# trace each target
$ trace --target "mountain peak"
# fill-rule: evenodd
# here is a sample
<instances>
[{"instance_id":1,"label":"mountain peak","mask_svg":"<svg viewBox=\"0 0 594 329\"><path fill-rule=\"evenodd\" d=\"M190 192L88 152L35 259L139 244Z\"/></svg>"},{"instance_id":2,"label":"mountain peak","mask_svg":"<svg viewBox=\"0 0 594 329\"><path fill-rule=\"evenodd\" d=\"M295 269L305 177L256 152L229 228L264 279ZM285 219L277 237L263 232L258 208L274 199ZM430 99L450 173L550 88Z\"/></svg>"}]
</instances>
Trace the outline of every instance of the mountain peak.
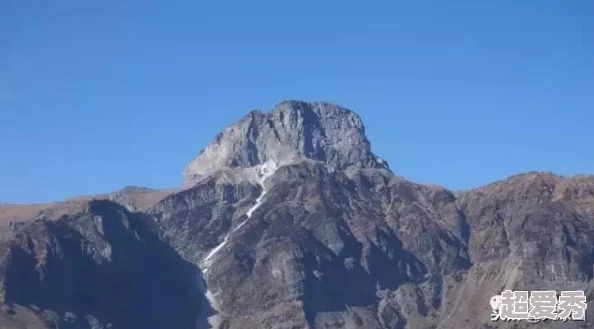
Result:
<instances>
[{"instance_id":1,"label":"mountain peak","mask_svg":"<svg viewBox=\"0 0 594 329\"><path fill-rule=\"evenodd\" d=\"M184 172L185 181L191 180L208 172L223 167L251 167L271 161L280 164L306 158L322 162L332 168L342 170L353 167L370 168L388 168L387 162L372 153L362 120L355 112L335 104L327 102L309 102L293 100L287 100L278 104L269 112L254 110L235 123L227 127L189 164Z\"/></svg>"}]
</instances>

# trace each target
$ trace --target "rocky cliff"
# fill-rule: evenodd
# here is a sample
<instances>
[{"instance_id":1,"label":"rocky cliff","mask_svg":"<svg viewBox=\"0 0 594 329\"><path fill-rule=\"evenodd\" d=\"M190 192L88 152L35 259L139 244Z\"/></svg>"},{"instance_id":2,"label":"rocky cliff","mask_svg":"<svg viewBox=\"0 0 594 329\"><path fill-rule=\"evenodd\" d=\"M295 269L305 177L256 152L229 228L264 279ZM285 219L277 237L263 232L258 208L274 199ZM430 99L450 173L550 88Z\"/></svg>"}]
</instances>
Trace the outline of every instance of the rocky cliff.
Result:
<instances>
[{"instance_id":1,"label":"rocky cliff","mask_svg":"<svg viewBox=\"0 0 594 329\"><path fill-rule=\"evenodd\" d=\"M143 207L123 207L129 199L114 194L112 200L86 201L81 209L57 217L39 218L8 225L0 252L0 279L2 290L0 328L121 328L239 329L252 328L284 329L519 328L534 326L526 323L490 323L489 298L506 288L533 290L586 290L590 301L594 260L594 176L561 177L548 173L526 173L476 189L455 194L442 187L416 184L392 173L385 162L372 153L362 122L354 112L333 104L287 101L268 112L255 111L228 127L187 166L183 188L147 201ZM594 328L587 314L585 322L548 322L537 325L546 328Z\"/></svg>"},{"instance_id":2,"label":"rocky cliff","mask_svg":"<svg viewBox=\"0 0 594 329\"><path fill-rule=\"evenodd\" d=\"M270 112L253 111L236 123L227 127L189 164L184 173L186 184L190 184L198 177L223 167L251 167L270 161L277 163L286 163L305 158L321 161L330 168L343 170L350 167L361 168L387 168L387 163L373 154L362 122L357 114L340 106L324 102L309 103L301 101L286 101L279 104Z\"/></svg>"}]
</instances>

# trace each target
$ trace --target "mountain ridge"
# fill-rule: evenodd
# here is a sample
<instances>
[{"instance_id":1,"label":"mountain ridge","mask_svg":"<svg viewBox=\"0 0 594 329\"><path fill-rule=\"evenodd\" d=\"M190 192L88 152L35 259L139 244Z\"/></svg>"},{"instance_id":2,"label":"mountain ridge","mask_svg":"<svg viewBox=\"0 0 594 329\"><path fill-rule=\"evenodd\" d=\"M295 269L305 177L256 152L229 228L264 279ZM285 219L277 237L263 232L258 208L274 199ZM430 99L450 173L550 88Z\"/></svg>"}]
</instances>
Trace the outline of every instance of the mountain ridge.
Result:
<instances>
[{"instance_id":1,"label":"mountain ridge","mask_svg":"<svg viewBox=\"0 0 594 329\"><path fill-rule=\"evenodd\" d=\"M79 200L83 207L55 216L39 217L4 227L0 247L0 324L11 328L128 329L139 323L150 329L323 329L406 329L503 328L507 324L490 322L489 298L505 289L584 289L590 306L594 291L594 176L573 176L569 178L536 172L521 174L457 194L443 187L415 183L395 174L372 151L359 116L332 103L282 102L269 113L252 112L226 129L190 163L182 188L167 191L124 189L101 200ZM587 318L585 322L564 323L566 328L594 328L594 323ZM154 284L161 286L147 290L146 302L141 301L142 288ZM270 126L269 119L282 117L284 124ZM115 310L109 304L125 301L123 310ZM276 132L283 143L265 141ZM540 325L545 328L557 328L560 323L550 322ZM529 328L528 323L514 323L513 328ZM142 311L151 312L151 321L142 318ZM180 312L177 321L171 318L178 307ZM159 296L169 288L177 293ZM28 273L16 281L14 273ZM346 130L347 142L337 131ZM157 275L155 263L164 265ZM88 268L99 274L88 275ZM110 289L96 290L93 285ZM47 287L32 291L29 287Z\"/></svg>"}]
</instances>

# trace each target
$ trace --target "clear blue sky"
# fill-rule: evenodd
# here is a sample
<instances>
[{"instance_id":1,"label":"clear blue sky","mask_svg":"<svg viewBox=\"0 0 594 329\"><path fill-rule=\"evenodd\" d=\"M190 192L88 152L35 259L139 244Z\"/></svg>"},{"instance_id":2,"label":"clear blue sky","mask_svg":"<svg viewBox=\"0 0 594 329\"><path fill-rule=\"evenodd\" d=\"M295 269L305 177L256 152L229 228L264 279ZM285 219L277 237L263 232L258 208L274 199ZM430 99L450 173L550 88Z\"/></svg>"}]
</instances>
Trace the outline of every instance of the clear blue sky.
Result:
<instances>
[{"instance_id":1,"label":"clear blue sky","mask_svg":"<svg viewBox=\"0 0 594 329\"><path fill-rule=\"evenodd\" d=\"M284 99L327 100L354 109L364 119L374 151L388 160L394 171L416 182L440 184L453 189L471 188L524 171L543 170L564 174L594 173L594 1L588 0L396 1L77 1L5 0L0 3L0 202L35 202L60 199L73 195L113 191L125 185L164 187L179 185L184 166L224 127L254 108L267 109Z\"/></svg>"}]
</instances>

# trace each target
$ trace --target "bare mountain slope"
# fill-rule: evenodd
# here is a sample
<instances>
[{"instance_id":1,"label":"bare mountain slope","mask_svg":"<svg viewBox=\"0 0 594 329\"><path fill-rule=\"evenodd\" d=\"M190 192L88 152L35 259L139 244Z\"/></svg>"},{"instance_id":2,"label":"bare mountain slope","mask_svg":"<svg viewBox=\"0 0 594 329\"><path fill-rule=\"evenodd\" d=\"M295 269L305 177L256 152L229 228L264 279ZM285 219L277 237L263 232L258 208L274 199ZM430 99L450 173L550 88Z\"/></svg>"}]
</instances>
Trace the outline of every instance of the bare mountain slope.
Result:
<instances>
[{"instance_id":1,"label":"bare mountain slope","mask_svg":"<svg viewBox=\"0 0 594 329\"><path fill-rule=\"evenodd\" d=\"M64 201L56 202L33 204L0 204L0 225L13 221L17 222L22 221L32 220L37 217L58 218L64 215L70 215L82 210L88 201L109 199L117 202L133 210L144 210L153 205L161 199L175 190L173 189L155 189L143 187L128 186L120 190L112 193L86 196L76 196Z\"/></svg>"}]
</instances>

